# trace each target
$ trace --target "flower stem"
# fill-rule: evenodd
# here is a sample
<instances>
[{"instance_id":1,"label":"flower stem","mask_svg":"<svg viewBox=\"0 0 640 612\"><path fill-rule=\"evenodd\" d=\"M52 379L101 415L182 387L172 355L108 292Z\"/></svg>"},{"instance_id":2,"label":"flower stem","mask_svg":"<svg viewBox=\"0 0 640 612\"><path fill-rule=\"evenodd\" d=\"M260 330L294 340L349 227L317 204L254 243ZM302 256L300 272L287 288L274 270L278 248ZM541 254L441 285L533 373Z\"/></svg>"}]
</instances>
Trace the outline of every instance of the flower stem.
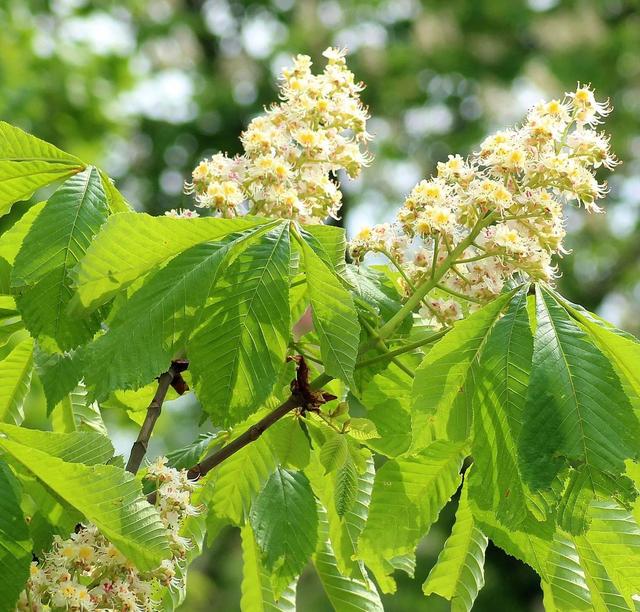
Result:
<instances>
[{"instance_id":1,"label":"flower stem","mask_svg":"<svg viewBox=\"0 0 640 612\"><path fill-rule=\"evenodd\" d=\"M495 218L493 213L478 222L466 238L459 243L449 254L443 262L434 272L433 276L416 287L416 291L411 295L399 311L381 327L378 333L381 338L384 339L391 335L402 323L407 316L415 310L419 305L427 294L436 286L456 260L473 242L480 233L482 229L491 223Z\"/></svg>"},{"instance_id":2,"label":"flower stem","mask_svg":"<svg viewBox=\"0 0 640 612\"><path fill-rule=\"evenodd\" d=\"M387 359L391 359L399 355L410 352L437 341L443 337L450 330L442 330L422 339L409 344L407 344L383 354L364 360L357 362L355 368L358 369Z\"/></svg>"}]
</instances>

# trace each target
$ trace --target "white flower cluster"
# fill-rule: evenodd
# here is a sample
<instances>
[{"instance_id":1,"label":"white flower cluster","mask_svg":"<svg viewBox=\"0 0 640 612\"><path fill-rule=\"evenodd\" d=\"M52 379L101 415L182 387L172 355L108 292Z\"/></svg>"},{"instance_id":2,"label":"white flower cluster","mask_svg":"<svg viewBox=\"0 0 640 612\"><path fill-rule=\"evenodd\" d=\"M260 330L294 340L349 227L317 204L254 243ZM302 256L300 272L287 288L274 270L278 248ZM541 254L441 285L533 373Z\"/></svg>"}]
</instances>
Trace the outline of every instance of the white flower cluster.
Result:
<instances>
[{"instance_id":1,"label":"white flower cluster","mask_svg":"<svg viewBox=\"0 0 640 612\"><path fill-rule=\"evenodd\" d=\"M155 571L141 572L110 542L92 525L83 526L66 541L55 535L51 550L39 561L32 563L26 589L21 594L16 610L35 612L62 610L90 611L94 610L123 612L159 610L159 603L154 597L161 586L173 586L177 584L175 564L184 557L190 545L189 541L179 535L179 528L185 517L197 513L197 509L189 503L195 484L187 478L186 470L179 471L168 467L166 458L160 457L150 466L144 478L157 484L156 506L168 534L173 558L164 561Z\"/></svg>"},{"instance_id":2,"label":"white flower cluster","mask_svg":"<svg viewBox=\"0 0 640 612\"><path fill-rule=\"evenodd\" d=\"M363 229L349 245L353 260L360 261L367 252L381 252L391 259L401 273L403 286L408 295L419 284L435 280L433 289L426 296L421 314L437 327L447 326L500 293L506 281L519 273L531 279L550 280L556 273L551 261L552 255L564 253L562 242L565 234L563 204L573 202L584 205L588 212L602 212L596 202L606 194L606 185L596 181L595 172L601 165L611 170L619 163L609 150L609 139L594 128L610 111L609 103L598 103L589 87L579 85L576 91L565 95L565 99L539 103L531 109L522 127L498 132L485 139L478 152L466 160L457 154L438 164L437 177L421 181L411 192L397 215L397 223Z\"/></svg>"},{"instance_id":3,"label":"white flower cluster","mask_svg":"<svg viewBox=\"0 0 640 612\"><path fill-rule=\"evenodd\" d=\"M362 87L347 68L343 51L330 48L323 53L328 62L322 74L312 75L310 57L303 55L296 56L293 67L283 70L280 92L281 102L253 120L241 137L245 153L232 159L221 152L201 162L192 173L192 182L187 184L187 191L194 193L198 206L212 208L224 217L252 214L295 219L308 223L320 223L329 216L338 217L342 196L336 174L343 169L351 179L371 160L362 147L370 137L366 130L367 111L358 97Z\"/></svg>"}]
</instances>

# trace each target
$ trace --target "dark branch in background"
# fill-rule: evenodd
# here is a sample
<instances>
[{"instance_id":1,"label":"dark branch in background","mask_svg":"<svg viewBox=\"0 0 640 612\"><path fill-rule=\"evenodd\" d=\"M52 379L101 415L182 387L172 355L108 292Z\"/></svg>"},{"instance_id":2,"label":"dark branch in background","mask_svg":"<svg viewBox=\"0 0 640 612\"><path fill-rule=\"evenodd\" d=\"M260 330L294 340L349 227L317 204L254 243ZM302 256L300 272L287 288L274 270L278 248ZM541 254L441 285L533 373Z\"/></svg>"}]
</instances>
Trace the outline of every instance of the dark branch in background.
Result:
<instances>
[{"instance_id":1,"label":"dark branch in background","mask_svg":"<svg viewBox=\"0 0 640 612\"><path fill-rule=\"evenodd\" d=\"M250 443L258 439L267 429L292 410L299 408L303 411L317 411L322 404L336 398L332 394L312 389L331 380L328 376L321 376L312 383L308 381L309 371L302 355L291 358L298 363L296 378L291 384L291 394L289 398L255 424L225 446L210 455L188 470L188 478L195 479L202 477L215 467Z\"/></svg>"},{"instance_id":2,"label":"dark branch in background","mask_svg":"<svg viewBox=\"0 0 640 612\"><path fill-rule=\"evenodd\" d=\"M188 390L188 386L182 377L181 372L185 371L188 366L188 362L184 360L176 360L171 363L169 370L158 377L158 386L155 394L147 409L145 418L136 441L133 445L127 465L126 470L134 474L138 471L145 455L147 451L149 441L156 422L161 412L162 406L169 388L171 386L181 395Z\"/></svg>"}]
</instances>

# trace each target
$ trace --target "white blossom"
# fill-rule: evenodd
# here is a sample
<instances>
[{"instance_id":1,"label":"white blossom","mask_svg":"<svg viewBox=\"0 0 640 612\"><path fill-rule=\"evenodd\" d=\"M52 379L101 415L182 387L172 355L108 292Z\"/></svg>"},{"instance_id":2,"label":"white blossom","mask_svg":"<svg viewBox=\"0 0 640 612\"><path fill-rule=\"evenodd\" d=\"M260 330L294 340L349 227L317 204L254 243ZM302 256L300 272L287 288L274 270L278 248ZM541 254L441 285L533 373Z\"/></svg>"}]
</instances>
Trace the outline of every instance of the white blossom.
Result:
<instances>
[{"instance_id":1,"label":"white blossom","mask_svg":"<svg viewBox=\"0 0 640 612\"><path fill-rule=\"evenodd\" d=\"M344 51L330 48L324 54L328 61L324 71L317 75L312 74L310 57L298 54L290 68L283 69L280 92L280 102L253 119L241 136L245 154L232 158L221 152L201 162L192 173L192 181L186 185L186 191L194 193L197 206L210 208L225 217L253 214L294 219L307 223L320 223L329 216L338 218L342 197L336 173L343 169L350 178L356 178L362 168L371 161L363 147L370 136L366 131L367 111L358 97L362 87L347 68Z\"/></svg>"},{"instance_id":2,"label":"white blossom","mask_svg":"<svg viewBox=\"0 0 640 612\"><path fill-rule=\"evenodd\" d=\"M565 235L563 206L573 202L584 206L588 212L602 212L597 202L607 194L606 184L598 182L594 171L601 166L612 169L619 163L610 151L608 137L592 127L611 111L608 104L597 102L590 88L579 85L576 91L566 95L564 99L538 103L530 111L523 126L497 132L483 141L478 152L467 159L455 154L437 165L437 176L418 182L397 214L395 224L363 229L350 243L350 253L357 263L369 252L380 252L390 257L398 269L400 286L408 295L447 260L447 268L437 284L425 297L420 314L435 327L447 326L500 293L508 280L517 275L534 280L551 280L555 274L551 256L566 253L562 244ZM455 256L450 255L478 228L473 241Z\"/></svg>"}]
</instances>

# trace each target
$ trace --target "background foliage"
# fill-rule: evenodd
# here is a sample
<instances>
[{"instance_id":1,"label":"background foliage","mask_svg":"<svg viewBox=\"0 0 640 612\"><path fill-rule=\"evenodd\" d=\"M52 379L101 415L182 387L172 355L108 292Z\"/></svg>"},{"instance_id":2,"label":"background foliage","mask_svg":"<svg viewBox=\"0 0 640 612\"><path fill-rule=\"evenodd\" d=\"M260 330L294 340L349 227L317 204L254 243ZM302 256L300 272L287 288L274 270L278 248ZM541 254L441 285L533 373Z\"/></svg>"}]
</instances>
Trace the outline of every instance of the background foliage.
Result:
<instances>
[{"instance_id":1,"label":"background foliage","mask_svg":"<svg viewBox=\"0 0 640 612\"><path fill-rule=\"evenodd\" d=\"M182 182L200 158L219 149L237 152L239 133L254 114L273 98L275 75L291 53L304 52L316 58L329 43L351 48L350 67L368 86L363 95L373 117L375 168L349 187L343 221L350 229L389 217L412 185L450 152L468 153L489 130L518 119L527 106L541 97L556 96L574 87L576 80L589 82L612 99L615 110L608 124L616 153L625 163L615 176L605 218L572 216L568 243L578 254L562 263L561 291L567 296L637 335L640 325L632 309L640 297L640 198L638 189L640 158L640 10L632 0L555 1L550 0L470 2L464 0L421 3L409 0L331 2L276 0L269 2L229 2L225 0L129 0L109 2L15 0L0 7L0 117L106 169L137 208L156 214L173 207L190 207L190 197L182 194ZM228 532L194 568L186 610L208 610L212 601L231 611L240 599L240 534ZM479 595L475 609L537 609L537 580L527 568L489 547L485 589ZM434 529L421 548L416 576L425 577L452 523L454 508L441 516L442 530ZM387 604L390 611L425 605L419 581L407 581ZM298 590L307 610L329 610L329 605L316 579L303 577ZM193 431L165 431L165 441L174 447L195 437ZM118 449L128 448L132 434L114 420ZM0 221L0 231L25 210L19 207ZM174 403L176 416L191 409L184 401ZM35 406L43 401L36 390L29 401Z\"/></svg>"}]
</instances>

